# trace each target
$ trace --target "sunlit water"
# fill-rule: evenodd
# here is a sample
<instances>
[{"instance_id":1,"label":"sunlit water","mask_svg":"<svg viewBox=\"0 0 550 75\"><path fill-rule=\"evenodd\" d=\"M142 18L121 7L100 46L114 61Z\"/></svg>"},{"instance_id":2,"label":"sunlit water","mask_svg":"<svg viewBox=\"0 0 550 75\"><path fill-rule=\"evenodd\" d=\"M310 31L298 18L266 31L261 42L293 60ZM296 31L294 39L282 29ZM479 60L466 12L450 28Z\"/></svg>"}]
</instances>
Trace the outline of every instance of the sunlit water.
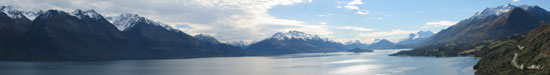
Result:
<instances>
[{"instance_id":1,"label":"sunlit water","mask_svg":"<svg viewBox=\"0 0 550 75\"><path fill-rule=\"evenodd\" d=\"M0 62L0 75L405 75L471 75L475 72L471 67L479 60L472 57L452 57L446 58L424 57L407 57L387 56L400 50L376 50L371 53L351 53L345 52L323 53L311 53L297 54L263 57L224 57L206 58L184 59L150 60L135 60L121 61L99 62Z\"/></svg>"}]
</instances>

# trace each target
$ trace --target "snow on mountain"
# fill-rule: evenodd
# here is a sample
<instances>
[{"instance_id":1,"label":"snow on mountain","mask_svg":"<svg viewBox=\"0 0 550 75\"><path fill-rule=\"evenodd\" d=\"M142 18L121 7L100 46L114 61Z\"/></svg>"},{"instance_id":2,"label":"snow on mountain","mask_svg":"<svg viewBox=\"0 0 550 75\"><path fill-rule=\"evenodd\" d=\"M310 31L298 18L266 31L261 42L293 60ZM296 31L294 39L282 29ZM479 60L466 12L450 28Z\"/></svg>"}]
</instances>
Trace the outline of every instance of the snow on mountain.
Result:
<instances>
[{"instance_id":1,"label":"snow on mountain","mask_svg":"<svg viewBox=\"0 0 550 75\"><path fill-rule=\"evenodd\" d=\"M225 43L227 44L239 47L244 49L245 48L246 48L251 44L245 41L230 41Z\"/></svg>"},{"instance_id":2,"label":"snow on mountain","mask_svg":"<svg viewBox=\"0 0 550 75\"><path fill-rule=\"evenodd\" d=\"M274 34L271 38L277 39L279 40L294 39L310 40L321 40L328 41L328 38L323 38L318 35L314 35L305 33L300 31L291 31L287 32L278 32Z\"/></svg>"},{"instance_id":3,"label":"snow on mountain","mask_svg":"<svg viewBox=\"0 0 550 75\"><path fill-rule=\"evenodd\" d=\"M420 31L416 33L411 33L409 36L409 38L414 39L427 38L433 35L434 35L434 33L430 31ZM411 36L412 35L414 36Z\"/></svg>"},{"instance_id":4,"label":"snow on mountain","mask_svg":"<svg viewBox=\"0 0 550 75\"><path fill-rule=\"evenodd\" d=\"M77 9L69 14L72 16L74 16L80 19L82 19L82 17L86 17L94 19L101 19L102 17L101 15L94 10L91 10L83 11L79 9Z\"/></svg>"},{"instance_id":5,"label":"snow on mountain","mask_svg":"<svg viewBox=\"0 0 550 75\"><path fill-rule=\"evenodd\" d=\"M39 14L34 12L24 12L23 15L28 18L28 19L32 21L37 17L38 17Z\"/></svg>"},{"instance_id":6,"label":"snow on mountain","mask_svg":"<svg viewBox=\"0 0 550 75\"><path fill-rule=\"evenodd\" d=\"M430 31L420 31L416 33L411 33L408 35L410 36L398 42L397 44L402 44L400 45L407 44L416 43L426 39L434 35L434 33Z\"/></svg>"},{"instance_id":7,"label":"snow on mountain","mask_svg":"<svg viewBox=\"0 0 550 75\"><path fill-rule=\"evenodd\" d=\"M136 14L122 14L118 16L116 16L106 17L107 20L116 26L118 30L123 31L128 28L131 27L132 27L136 24L140 22L143 22L148 24L161 26L169 30L178 30L176 29L175 29L166 24L165 24L148 19L144 17L142 17Z\"/></svg>"},{"instance_id":8,"label":"snow on mountain","mask_svg":"<svg viewBox=\"0 0 550 75\"><path fill-rule=\"evenodd\" d=\"M196 38L200 40L201 41L202 41L215 44L219 43L220 42L213 37L207 34L198 34L194 36Z\"/></svg>"},{"instance_id":9,"label":"snow on mountain","mask_svg":"<svg viewBox=\"0 0 550 75\"><path fill-rule=\"evenodd\" d=\"M21 11L17 10L10 6L1 6L0 8L0 12L1 11L11 18L14 19L22 18L23 16L21 13Z\"/></svg>"},{"instance_id":10,"label":"snow on mountain","mask_svg":"<svg viewBox=\"0 0 550 75\"><path fill-rule=\"evenodd\" d=\"M4 13L8 16L13 19L20 19L24 17L25 17L32 21L33 20L38 16L38 14L34 12L26 11L21 11L16 9L11 6L0 6L0 11Z\"/></svg>"},{"instance_id":11,"label":"snow on mountain","mask_svg":"<svg viewBox=\"0 0 550 75\"><path fill-rule=\"evenodd\" d=\"M470 18L471 19L479 19L484 18L491 15L496 15L498 16L503 14L507 12L516 7L519 7L525 10L530 9L528 8L533 8L534 6L523 5L515 6L517 5L507 4L505 5L504 5L492 8L487 8L481 11L476 13L475 15Z\"/></svg>"}]
</instances>

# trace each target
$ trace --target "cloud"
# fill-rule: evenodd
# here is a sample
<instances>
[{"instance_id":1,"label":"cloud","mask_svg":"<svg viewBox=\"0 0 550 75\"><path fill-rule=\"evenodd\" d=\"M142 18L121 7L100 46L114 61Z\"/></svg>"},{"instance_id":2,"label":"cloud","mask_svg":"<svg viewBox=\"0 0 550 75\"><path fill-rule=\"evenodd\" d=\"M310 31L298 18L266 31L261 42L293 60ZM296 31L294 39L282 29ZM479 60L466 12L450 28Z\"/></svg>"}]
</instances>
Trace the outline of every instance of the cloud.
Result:
<instances>
[{"instance_id":1,"label":"cloud","mask_svg":"<svg viewBox=\"0 0 550 75\"><path fill-rule=\"evenodd\" d=\"M337 8L343 8L351 10L353 10L357 11L356 14L365 15L369 13L369 12L365 10L361 10L360 7L356 6L359 5L363 4L362 1L363 0L354 0L348 3L344 6L337 6ZM341 2L337 2L337 4L342 4Z\"/></svg>"},{"instance_id":2,"label":"cloud","mask_svg":"<svg viewBox=\"0 0 550 75\"><path fill-rule=\"evenodd\" d=\"M362 1L363 0L353 0L353 1L346 4L350 5L363 4Z\"/></svg>"},{"instance_id":3,"label":"cloud","mask_svg":"<svg viewBox=\"0 0 550 75\"><path fill-rule=\"evenodd\" d=\"M417 32L419 31L415 31L399 30L393 30L389 32L375 32L367 33L359 34L360 37L376 38L379 38L387 36L399 35L413 33Z\"/></svg>"},{"instance_id":4,"label":"cloud","mask_svg":"<svg viewBox=\"0 0 550 75\"><path fill-rule=\"evenodd\" d=\"M376 18L376 20L383 20L383 18Z\"/></svg>"},{"instance_id":5,"label":"cloud","mask_svg":"<svg viewBox=\"0 0 550 75\"><path fill-rule=\"evenodd\" d=\"M321 22L318 24L325 25L328 23L326 22Z\"/></svg>"},{"instance_id":6,"label":"cloud","mask_svg":"<svg viewBox=\"0 0 550 75\"><path fill-rule=\"evenodd\" d=\"M454 25L459 22L453 21L436 21L434 22L426 22L422 28L429 28L434 27L449 26Z\"/></svg>"},{"instance_id":7,"label":"cloud","mask_svg":"<svg viewBox=\"0 0 550 75\"><path fill-rule=\"evenodd\" d=\"M355 14L365 15L369 13L368 11L357 11L357 13Z\"/></svg>"},{"instance_id":8,"label":"cloud","mask_svg":"<svg viewBox=\"0 0 550 75\"><path fill-rule=\"evenodd\" d=\"M512 0L512 2L517 2L521 0L519 0Z\"/></svg>"},{"instance_id":9,"label":"cloud","mask_svg":"<svg viewBox=\"0 0 550 75\"><path fill-rule=\"evenodd\" d=\"M376 29L368 28L353 26L336 26L333 28L340 29L346 29L358 31L372 31Z\"/></svg>"},{"instance_id":10,"label":"cloud","mask_svg":"<svg viewBox=\"0 0 550 75\"><path fill-rule=\"evenodd\" d=\"M356 10L360 10L359 7L352 5L346 5L348 6L343 6L347 9Z\"/></svg>"},{"instance_id":11,"label":"cloud","mask_svg":"<svg viewBox=\"0 0 550 75\"><path fill-rule=\"evenodd\" d=\"M321 14L317 16L320 16L318 17L330 16L333 14Z\"/></svg>"},{"instance_id":12,"label":"cloud","mask_svg":"<svg viewBox=\"0 0 550 75\"><path fill-rule=\"evenodd\" d=\"M291 5L299 3L307 3L312 1L310 0L174 0L168 1L146 0L133 0L129 2L125 0L3 0L0 4L3 5L10 5L23 10L30 10L34 11L52 9L56 9L66 11L72 11L75 9L93 9L106 16L114 16L123 13L134 13L158 21L177 27L176 25L186 25L187 27L177 29L181 29L187 33L193 35L200 33L206 33L216 35L216 39L223 41L246 40L260 40L276 32L282 32L292 30L297 30L309 33L315 33L321 35L326 35L334 33L327 29L331 28L323 25L308 25L308 23L301 21L277 18L272 16L268 13L269 9L278 6Z\"/></svg>"}]
</instances>

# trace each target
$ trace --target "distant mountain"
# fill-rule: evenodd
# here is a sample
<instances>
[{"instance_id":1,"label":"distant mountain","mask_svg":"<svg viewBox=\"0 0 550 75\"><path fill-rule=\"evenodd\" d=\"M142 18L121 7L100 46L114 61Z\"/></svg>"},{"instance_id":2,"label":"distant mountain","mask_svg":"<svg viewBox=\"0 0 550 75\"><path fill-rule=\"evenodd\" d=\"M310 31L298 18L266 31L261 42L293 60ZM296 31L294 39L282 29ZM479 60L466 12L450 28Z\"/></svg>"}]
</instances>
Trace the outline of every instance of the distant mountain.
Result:
<instances>
[{"instance_id":1,"label":"distant mountain","mask_svg":"<svg viewBox=\"0 0 550 75\"><path fill-rule=\"evenodd\" d=\"M349 41L345 43L345 46L349 48L362 48L363 49L368 48L369 44L363 43L361 41L357 40L353 41Z\"/></svg>"},{"instance_id":2,"label":"distant mountain","mask_svg":"<svg viewBox=\"0 0 550 75\"><path fill-rule=\"evenodd\" d=\"M406 38L398 42L397 42L395 47L398 48L416 48L424 46L423 43L429 38L434 35L434 33L430 31L420 31L416 33L412 33L408 35L410 36Z\"/></svg>"},{"instance_id":3,"label":"distant mountain","mask_svg":"<svg viewBox=\"0 0 550 75\"><path fill-rule=\"evenodd\" d=\"M469 55L473 55L478 50L476 46L489 44L493 40L504 40L511 36L515 34L522 34L527 32L539 26L543 20L520 8L516 7L506 13L501 15L494 19L490 18L481 19L477 21L469 21L472 22L478 22L476 23L466 24L458 23L458 24L441 31L428 40L432 42L437 41L444 43L433 43L426 46L409 51L403 51L392 55L401 55L424 56L446 56ZM453 35L452 39L448 38L448 36ZM448 41L446 42L442 41L442 38ZM467 23L466 21L462 23Z\"/></svg>"},{"instance_id":4,"label":"distant mountain","mask_svg":"<svg viewBox=\"0 0 550 75\"><path fill-rule=\"evenodd\" d=\"M430 31L420 31L416 33L414 33L408 34L410 35L406 38L402 40L395 44L402 45L413 44L417 44L425 40L433 35L434 35L434 33Z\"/></svg>"},{"instance_id":5,"label":"distant mountain","mask_svg":"<svg viewBox=\"0 0 550 75\"><path fill-rule=\"evenodd\" d=\"M250 45L246 50L248 54L255 55L273 55L282 54L301 53L322 52L340 51L347 50L347 49L343 44L336 42L331 41L326 38L321 38L321 37L317 35L307 34L303 32L297 31L290 31L288 32L284 32L286 33L280 32L276 33L271 37Z\"/></svg>"},{"instance_id":6,"label":"distant mountain","mask_svg":"<svg viewBox=\"0 0 550 75\"><path fill-rule=\"evenodd\" d=\"M396 46L395 48L396 44L388 40L384 39L378 39L376 40L375 41L375 42L370 44L368 47L368 49L391 49L396 48Z\"/></svg>"},{"instance_id":7,"label":"distant mountain","mask_svg":"<svg viewBox=\"0 0 550 75\"><path fill-rule=\"evenodd\" d=\"M233 46L226 44L212 44L201 41L201 39L193 37L162 23L153 21L134 14L123 14L119 16L105 18L100 14L92 10L78 10L68 13L63 11L55 10L42 11L37 13L27 12L20 11L7 6L2 6L0 11L0 37L0 54L0 60L30 60L35 61L39 60L50 61L89 61L135 59L155 59L178 58L206 57L215 56L232 56L243 55L244 52L238 47ZM31 20L35 15L35 19Z\"/></svg>"},{"instance_id":8,"label":"distant mountain","mask_svg":"<svg viewBox=\"0 0 550 75\"><path fill-rule=\"evenodd\" d=\"M231 41L229 42L225 42L228 44L239 47L243 49L249 48L247 47L251 44L245 41Z\"/></svg>"},{"instance_id":9,"label":"distant mountain","mask_svg":"<svg viewBox=\"0 0 550 75\"><path fill-rule=\"evenodd\" d=\"M306 40L316 40L325 41L329 41L328 38L322 38L318 35L314 35L305 33L300 31L290 31L285 33L281 32L278 32L273 35L270 39L283 40L295 39Z\"/></svg>"}]
</instances>

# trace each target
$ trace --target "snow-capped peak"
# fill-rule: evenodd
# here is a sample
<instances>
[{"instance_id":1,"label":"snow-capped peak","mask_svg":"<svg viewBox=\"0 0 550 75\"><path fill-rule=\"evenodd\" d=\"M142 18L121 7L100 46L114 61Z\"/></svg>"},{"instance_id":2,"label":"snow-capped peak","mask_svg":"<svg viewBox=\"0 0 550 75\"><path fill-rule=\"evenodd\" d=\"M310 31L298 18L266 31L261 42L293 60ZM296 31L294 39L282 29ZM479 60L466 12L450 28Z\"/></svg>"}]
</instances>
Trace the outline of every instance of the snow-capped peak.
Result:
<instances>
[{"instance_id":1,"label":"snow-capped peak","mask_svg":"<svg viewBox=\"0 0 550 75\"><path fill-rule=\"evenodd\" d=\"M516 6L517 5L507 4L505 5L504 5L492 8L487 8L479 12L477 12L474 16L470 17L474 19L479 19L484 18L491 15L495 15L498 16L508 12L509 11L516 7L522 8L524 10L529 10L527 9L531 8L535 6L522 5Z\"/></svg>"},{"instance_id":2,"label":"snow-capped peak","mask_svg":"<svg viewBox=\"0 0 550 75\"><path fill-rule=\"evenodd\" d=\"M433 35L434 35L434 33L430 31L420 31L416 33L411 33L409 36L410 39L414 39L427 38Z\"/></svg>"},{"instance_id":3,"label":"snow-capped peak","mask_svg":"<svg viewBox=\"0 0 550 75\"><path fill-rule=\"evenodd\" d=\"M213 37L207 34L198 34L194 36L196 38L201 40L206 39L215 39Z\"/></svg>"},{"instance_id":4,"label":"snow-capped peak","mask_svg":"<svg viewBox=\"0 0 550 75\"><path fill-rule=\"evenodd\" d=\"M218 41L213 37L207 34L198 34L194 36L196 38L202 41L210 43L219 43L219 41Z\"/></svg>"},{"instance_id":5,"label":"snow-capped peak","mask_svg":"<svg viewBox=\"0 0 550 75\"><path fill-rule=\"evenodd\" d=\"M308 34L303 32L297 31L290 31L288 32L284 32L286 33L280 32L278 32L274 34L271 38L278 39L278 40L291 39L296 39L311 40L326 40L326 38L324 39L319 36L320 35L316 35Z\"/></svg>"},{"instance_id":6,"label":"snow-capped peak","mask_svg":"<svg viewBox=\"0 0 550 75\"><path fill-rule=\"evenodd\" d=\"M404 39L401 40L401 42L404 41L408 41L422 39L428 38L434 35L434 33L430 31L420 31L416 33L410 33L408 37Z\"/></svg>"},{"instance_id":7,"label":"snow-capped peak","mask_svg":"<svg viewBox=\"0 0 550 75\"><path fill-rule=\"evenodd\" d=\"M21 11L16 9L11 6L0 6L0 11L4 13L8 16L13 19L20 19L24 17L28 18L30 20L34 20L34 17L35 19L38 15L38 14L33 12L29 12Z\"/></svg>"},{"instance_id":8,"label":"snow-capped peak","mask_svg":"<svg viewBox=\"0 0 550 75\"><path fill-rule=\"evenodd\" d=\"M246 48L252 43L244 41L240 40L241 41L230 41L225 43L233 46L236 46L244 49L245 48Z\"/></svg>"},{"instance_id":9,"label":"snow-capped peak","mask_svg":"<svg viewBox=\"0 0 550 75\"><path fill-rule=\"evenodd\" d=\"M118 30L123 31L128 28L131 27L132 27L136 24L140 22L143 22L148 24L161 26L169 30L176 30L168 25L158 22L156 22L152 20L142 17L136 14L122 14L118 16L106 17L107 20L116 26Z\"/></svg>"},{"instance_id":10,"label":"snow-capped peak","mask_svg":"<svg viewBox=\"0 0 550 75\"><path fill-rule=\"evenodd\" d=\"M70 15L74 16L80 19L82 19L82 17L88 17L94 19L98 19L102 18L102 16L94 10L91 10L83 11L79 9L76 9L76 10L70 13Z\"/></svg>"}]
</instances>

